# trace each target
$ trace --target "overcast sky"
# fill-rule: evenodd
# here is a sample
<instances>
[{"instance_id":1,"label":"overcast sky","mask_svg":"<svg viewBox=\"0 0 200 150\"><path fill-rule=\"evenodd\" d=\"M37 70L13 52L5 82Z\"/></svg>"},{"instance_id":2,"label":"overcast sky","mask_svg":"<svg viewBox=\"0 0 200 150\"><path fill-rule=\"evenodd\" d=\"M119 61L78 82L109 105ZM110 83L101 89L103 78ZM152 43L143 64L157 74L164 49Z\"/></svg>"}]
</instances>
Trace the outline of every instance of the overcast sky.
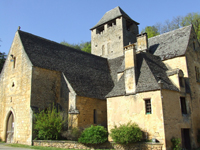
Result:
<instances>
[{"instance_id":1,"label":"overcast sky","mask_svg":"<svg viewBox=\"0 0 200 150\"><path fill-rule=\"evenodd\" d=\"M59 43L64 40L70 43L77 43L89 41L91 40L91 33L89 29L95 25L107 11L119 6L134 20L140 23L139 28L139 32L147 26L151 26L158 22L163 23L167 19L171 20L177 16L184 16L191 12L200 12L200 0L0 0L0 35L1 43L0 52L8 53L18 26L21 26L21 30L52 40Z\"/></svg>"}]
</instances>

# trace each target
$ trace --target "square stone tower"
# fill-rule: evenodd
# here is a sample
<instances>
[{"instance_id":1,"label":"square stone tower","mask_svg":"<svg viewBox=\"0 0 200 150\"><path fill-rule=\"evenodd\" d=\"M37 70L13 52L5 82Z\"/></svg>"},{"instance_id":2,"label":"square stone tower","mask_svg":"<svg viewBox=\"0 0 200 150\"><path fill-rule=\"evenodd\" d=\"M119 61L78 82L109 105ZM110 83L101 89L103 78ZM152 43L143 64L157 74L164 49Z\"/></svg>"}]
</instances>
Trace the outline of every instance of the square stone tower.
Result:
<instances>
[{"instance_id":1,"label":"square stone tower","mask_svg":"<svg viewBox=\"0 0 200 150\"><path fill-rule=\"evenodd\" d=\"M123 55L123 47L127 45L131 42L131 43L135 43L138 32L138 27L139 23L136 22L129 17L120 7L117 7L113 9L105 13L105 14L100 20L94 27L90 29L91 31L91 42L92 54L99 56L100 56L110 59L108 58L113 58L118 57Z\"/></svg>"}]
</instances>

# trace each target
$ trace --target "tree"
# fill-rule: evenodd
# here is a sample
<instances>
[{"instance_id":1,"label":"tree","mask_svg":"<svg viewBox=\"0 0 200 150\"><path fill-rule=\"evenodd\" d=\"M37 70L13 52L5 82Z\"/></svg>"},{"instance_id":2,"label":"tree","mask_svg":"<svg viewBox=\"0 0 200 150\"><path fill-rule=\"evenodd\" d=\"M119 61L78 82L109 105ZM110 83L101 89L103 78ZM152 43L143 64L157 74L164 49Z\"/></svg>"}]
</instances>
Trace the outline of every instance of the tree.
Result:
<instances>
[{"instance_id":1,"label":"tree","mask_svg":"<svg viewBox=\"0 0 200 150\"><path fill-rule=\"evenodd\" d=\"M82 42L79 44L71 44L65 41L63 41L59 44L62 44L66 46L68 46L74 48L78 50L81 50L88 53L91 53L91 42Z\"/></svg>"},{"instance_id":2,"label":"tree","mask_svg":"<svg viewBox=\"0 0 200 150\"><path fill-rule=\"evenodd\" d=\"M2 69L6 59L6 56L4 52L2 52L4 53L0 52L0 73Z\"/></svg>"},{"instance_id":3,"label":"tree","mask_svg":"<svg viewBox=\"0 0 200 150\"><path fill-rule=\"evenodd\" d=\"M200 13L190 13L188 14L184 17L183 18L181 24L182 26L186 26L192 24L193 24L194 29L196 33L198 40L200 40Z\"/></svg>"},{"instance_id":4,"label":"tree","mask_svg":"<svg viewBox=\"0 0 200 150\"><path fill-rule=\"evenodd\" d=\"M151 37L161 34L157 31L159 30L154 26L149 26L145 27L145 29L141 32L146 32L148 36L148 38L152 38Z\"/></svg>"},{"instance_id":5,"label":"tree","mask_svg":"<svg viewBox=\"0 0 200 150\"><path fill-rule=\"evenodd\" d=\"M141 32L147 32L149 38L157 35L161 34L177 29L181 27L187 26L191 24L193 24L193 26L197 36L197 39L200 40L200 13L190 13L183 17L181 16L174 17L172 20L173 21L167 20L162 24L163 23L156 23L156 24L152 26L148 26Z\"/></svg>"}]
</instances>

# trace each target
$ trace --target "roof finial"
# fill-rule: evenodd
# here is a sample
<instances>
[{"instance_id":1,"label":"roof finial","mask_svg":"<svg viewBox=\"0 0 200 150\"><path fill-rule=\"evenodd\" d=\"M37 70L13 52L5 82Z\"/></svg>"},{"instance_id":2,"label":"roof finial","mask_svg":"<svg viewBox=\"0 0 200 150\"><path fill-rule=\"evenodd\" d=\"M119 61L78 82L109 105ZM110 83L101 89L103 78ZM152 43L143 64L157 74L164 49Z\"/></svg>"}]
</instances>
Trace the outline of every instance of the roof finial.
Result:
<instances>
[{"instance_id":1,"label":"roof finial","mask_svg":"<svg viewBox=\"0 0 200 150\"><path fill-rule=\"evenodd\" d=\"M18 30L22 29L20 28L22 27L18 26Z\"/></svg>"}]
</instances>

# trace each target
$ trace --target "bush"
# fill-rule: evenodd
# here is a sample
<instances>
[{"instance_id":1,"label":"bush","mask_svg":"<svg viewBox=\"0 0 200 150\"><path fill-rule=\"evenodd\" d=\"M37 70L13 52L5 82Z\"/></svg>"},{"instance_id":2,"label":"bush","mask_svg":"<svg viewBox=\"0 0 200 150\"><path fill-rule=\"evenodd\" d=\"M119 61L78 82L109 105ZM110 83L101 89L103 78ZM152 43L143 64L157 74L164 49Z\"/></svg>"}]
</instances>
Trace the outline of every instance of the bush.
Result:
<instances>
[{"instance_id":1,"label":"bush","mask_svg":"<svg viewBox=\"0 0 200 150\"><path fill-rule=\"evenodd\" d=\"M173 137L171 140L172 144L172 150L180 150L181 149L180 144L181 144L181 140L178 138Z\"/></svg>"},{"instance_id":2,"label":"bush","mask_svg":"<svg viewBox=\"0 0 200 150\"><path fill-rule=\"evenodd\" d=\"M114 126L114 129L111 129L111 133L110 136L111 136L115 143L125 144L132 143L136 142L141 141L142 137L142 132L140 128L135 124L131 124L130 122L127 124L123 124L118 127L116 126Z\"/></svg>"},{"instance_id":3,"label":"bush","mask_svg":"<svg viewBox=\"0 0 200 150\"><path fill-rule=\"evenodd\" d=\"M82 133L79 139L78 138L78 142L86 144L97 144L106 142L108 140L107 136L108 136L107 130L102 126L93 126L93 125L90 127L85 129Z\"/></svg>"},{"instance_id":4,"label":"bush","mask_svg":"<svg viewBox=\"0 0 200 150\"><path fill-rule=\"evenodd\" d=\"M44 110L37 114L33 114L35 115L35 120L34 127L37 138L37 139L46 140L57 140L60 136L61 131L64 123L66 121L63 121L61 116L59 112L57 112L56 108L53 108L52 111L49 107L46 111Z\"/></svg>"}]
</instances>

